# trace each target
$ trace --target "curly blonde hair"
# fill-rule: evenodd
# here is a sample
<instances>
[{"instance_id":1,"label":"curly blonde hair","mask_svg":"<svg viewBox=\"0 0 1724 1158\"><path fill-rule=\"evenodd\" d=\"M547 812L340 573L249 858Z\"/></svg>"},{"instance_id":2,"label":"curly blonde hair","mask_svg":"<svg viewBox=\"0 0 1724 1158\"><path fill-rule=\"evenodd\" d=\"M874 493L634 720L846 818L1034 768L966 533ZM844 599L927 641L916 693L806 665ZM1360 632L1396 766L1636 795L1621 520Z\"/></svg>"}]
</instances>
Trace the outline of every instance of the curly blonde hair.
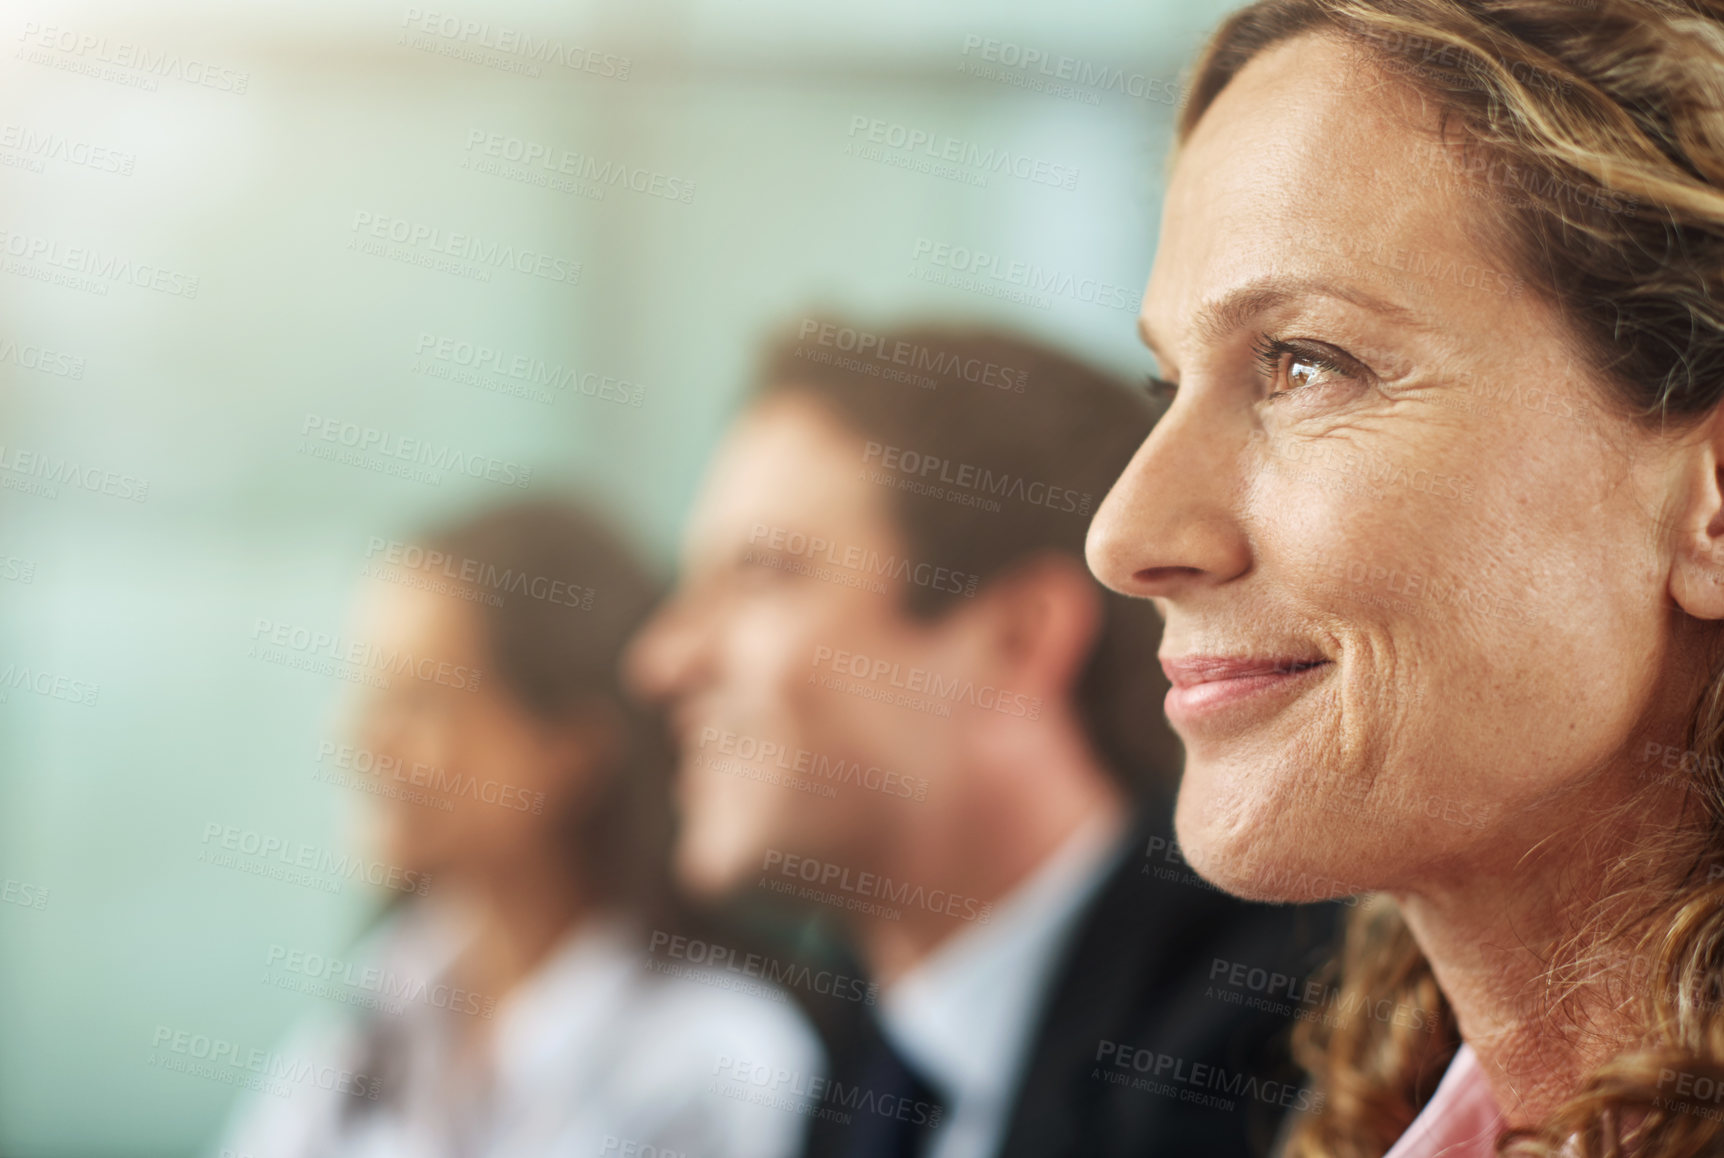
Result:
<instances>
[{"instance_id":1,"label":"curly blonde hair","mask_svg":"<svg viewBox=\"0 0 1724 1158\"><path fill-rule=\"evenodd\" d=\"M1478 195L1479 225L1504 247L1525 283L1557 307L1606 389L1600 405L1650 429L1682 432L1711 415L1724 395L1724 64L1724 4L1711 0L1261 0L1226 20L1199 60L1180 116L1178 140L1183 143L1228 81L1263 49L1298 36L1323 33L1351 40L1377 67L1420 90L1440 112L1436 155L1456 188ZM1499 1149L1514 1155L1665 1158L1724 1153L1724 701L1724 667L1714 662L1692 712L1680 768L1686 815L1672 818L1664 840L1607 869L1605 899L1542 977L1541 1008L1554 1009L1588 986L1639 1010L1640 1037L1598 1068L1536 1127L1508 1132ZM1377 896L1355 910L1335 970L1346 1010L1386 997L1436 1012L1434 1033L1414 1033L1358 1013L1301 1024L1295 1046L1328 1108L1299 1124L1289 1145L1290 1158L1379 1158L1409 1125L1460 1045L1455 1023L1426 960L1392 902ZM1632 893L1654 862L1682 876L1680 887L1651 897ZM1603 972L1604 947L1633 947L1630 978ZM1645 802L1671 788L1663 774L1645 779Z\"/></svg>"}]
</instances>

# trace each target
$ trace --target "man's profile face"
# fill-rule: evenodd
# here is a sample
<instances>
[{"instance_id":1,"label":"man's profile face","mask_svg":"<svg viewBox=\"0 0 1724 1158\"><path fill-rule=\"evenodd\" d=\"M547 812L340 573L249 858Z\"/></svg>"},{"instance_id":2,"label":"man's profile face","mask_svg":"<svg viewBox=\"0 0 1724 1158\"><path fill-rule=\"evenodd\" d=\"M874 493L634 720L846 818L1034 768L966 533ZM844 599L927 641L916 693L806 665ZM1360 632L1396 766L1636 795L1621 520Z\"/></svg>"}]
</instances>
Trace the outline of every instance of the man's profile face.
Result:
<instances>
[{"instance_id":1,"label":"man's profile face","mask_svg":"<svg viewBox=\"0 0 1724 1158\"><path fill-rule=\"evenodd\" d=\"M889 492L869 481L863 469L864 438L850 432L819 403L794 393L760 402L735 423L714 458L686 531L681 582L675 596L635 640L628 663L636 687L668 705L680 748L678 798L683 818L675 866L685 886L709 896L752 885L779 857L798 856L859 870L892 835L903 809L918 807L920 777L942 761L949 720L864 694L835 667L845 655L910 667L942 665L940 626L914 621L902 610L903 588L877 566L906 552L890 514Z\"/></svg>"}]
</instances>

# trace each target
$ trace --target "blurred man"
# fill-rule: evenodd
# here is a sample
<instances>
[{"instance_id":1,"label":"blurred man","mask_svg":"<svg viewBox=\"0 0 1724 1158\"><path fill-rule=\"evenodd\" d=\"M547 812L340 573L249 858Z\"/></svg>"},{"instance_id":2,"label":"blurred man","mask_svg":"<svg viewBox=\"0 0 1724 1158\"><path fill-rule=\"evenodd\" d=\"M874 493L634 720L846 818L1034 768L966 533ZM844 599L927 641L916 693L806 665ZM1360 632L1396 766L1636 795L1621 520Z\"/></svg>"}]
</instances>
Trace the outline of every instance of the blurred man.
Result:
<instances>
[{"instance_id":1,"label":"blurred man","mask_svg":"<svg viewBox=\"0 0 1724 1158\"><path fill-rule=\"evenodd\" d=\"M670 706L681 743L679 877L706 896L766 895L837 916L881 994L878 1007L829 1041L831 1079L798 1086L810 1124L807 1153L822 1158L1244 1155L1260 1151L1280 1115L1304 1098L1283 1057L1290 1007L1266 1008L1229 971L1304 978L1331 914L1244 904L1211 891L1181 866L1171 839L1169 798L1179 750L1163 723L1154 611L1108 594L1087 575L1082 546L1090 512L1153 423L1148 404L1106 375L1055 352L1002 333L923 329L885 335L813 318L768 354L757 389L716 455L688 527L681 589L636 640L629 659L635 686Z\"/></svg>"}]
</instances>

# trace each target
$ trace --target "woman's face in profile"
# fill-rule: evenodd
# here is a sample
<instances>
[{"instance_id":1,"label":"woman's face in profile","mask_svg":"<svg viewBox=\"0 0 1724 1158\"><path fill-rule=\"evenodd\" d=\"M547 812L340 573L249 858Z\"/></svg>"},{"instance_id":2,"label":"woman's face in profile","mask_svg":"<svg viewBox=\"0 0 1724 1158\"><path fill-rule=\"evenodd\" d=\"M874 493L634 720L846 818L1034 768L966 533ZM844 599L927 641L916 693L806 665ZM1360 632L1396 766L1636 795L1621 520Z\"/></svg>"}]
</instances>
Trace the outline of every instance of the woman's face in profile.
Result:
<instances>
[{"instance_id":1,"label":"woman's face in profile","mask_svg":"<svg viewBox=\"0 0 1724 1158\"><path fill-rule=\"evenodd\" d=\"M1307 35L1269 49L1244 68L1204 115L1176 161L1140 325L1177 392L1168 411L1098 512L1089 543L1091 565L1110 587L1153 598L1167 623L1161 656L1175 685L1166 706L1189 754L1176 819L1184 854L1209 878L1240 895L1299 900L1439 881L1453 869L1508 872L1531 844L1632 787L1614 760L1636 762L1665 705L1687 697L1660 680L1691 669L1674 654L1668 547L1652 532L1671 476L1661 444L1598 407L1603 397L1549 306L1519 281L1507 251L1483 238L1486 202L1465 188L1435 136L1436 112L1338 38Z\"/></svg>"},{"instance_id":2,"label":"woman's face in profile","mask_svg":"<svg viewBox=\"0 0 1724 1158\"><path fill-rule=\"evenodd\" d=\"M360 607L361 635L378 655L411 662L392 664L387 686L367 689L358 706L356 766L367 769L378 805L377 850L401 867L435 875L503 878L546 859L544 850L558 840L555 823L582 794L586 755L577 734L542 723L516 701L496 673L480 613L473 604L441 593L377 581L371 584Z\"/></svg>"}]
</instances>

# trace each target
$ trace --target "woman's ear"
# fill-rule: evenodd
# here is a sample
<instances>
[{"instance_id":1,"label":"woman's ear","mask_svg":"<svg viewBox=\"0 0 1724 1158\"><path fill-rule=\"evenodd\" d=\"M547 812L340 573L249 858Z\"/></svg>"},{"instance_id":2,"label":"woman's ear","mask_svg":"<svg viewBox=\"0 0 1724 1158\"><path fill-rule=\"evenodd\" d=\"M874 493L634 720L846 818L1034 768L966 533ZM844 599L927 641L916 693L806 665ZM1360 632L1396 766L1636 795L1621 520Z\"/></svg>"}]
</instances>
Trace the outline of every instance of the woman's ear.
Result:
<instances>
[{"instance_id":1,"label":"woman's ear","mask_svg":"<svg viewBox=\"0 0 1724 1158\"><path fill-rule=\"evenodd\" d=\"M1724 406L1720 407L1690 439L1684 440L1677 453L1682 457L1671 509L1674 537L1669 588L1671 597L1680 608L1695 618L1710 620L1724 619Z\"/></svg>"}]
</instances>

